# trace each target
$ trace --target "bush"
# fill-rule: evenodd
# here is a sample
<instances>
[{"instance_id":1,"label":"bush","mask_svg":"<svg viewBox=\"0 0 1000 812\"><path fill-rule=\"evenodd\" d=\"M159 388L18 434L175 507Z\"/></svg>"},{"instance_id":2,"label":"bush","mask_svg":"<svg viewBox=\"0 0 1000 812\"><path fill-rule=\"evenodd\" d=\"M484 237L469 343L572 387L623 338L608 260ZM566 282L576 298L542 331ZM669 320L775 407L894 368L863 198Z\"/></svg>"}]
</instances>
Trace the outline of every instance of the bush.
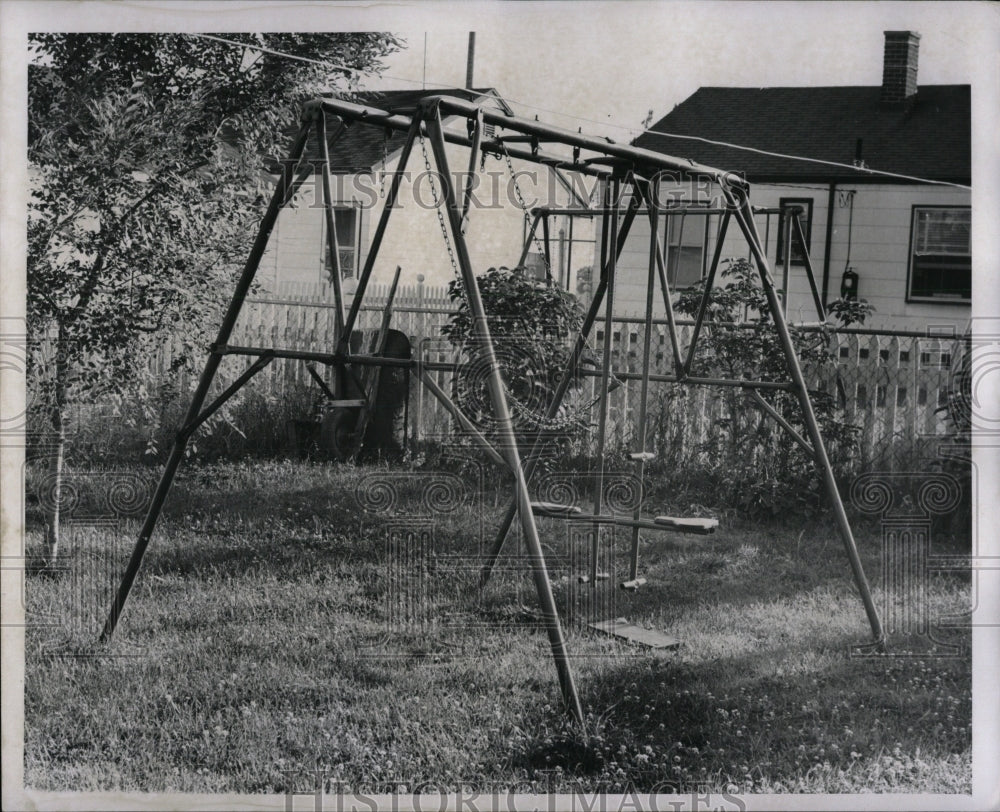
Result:
<instances>
[{"instance_id":1,"label":"bush","mask_svg":"<svg viewBox=\"0 0 1000 812\"><path fill-rule=\"evenodd\" d=\"M751 518L816 511L824 501L823 485L811 457L773 419L750 401L745 391L738 387L720 387L721 415L715 419L709 438L701 447L699 479L715 494L715 499ZM785 358L756 269L746 259L726 260L720 274L724 284L712 287L694 367L698 375L740 380L784 381L789 379ZM810 392L814 412L835 471L846 476L856 451L859 428L846 422L834 395L817 387ZM790 326L791 338L801 365L814 378L835 361L828 349L828 334L805 333ZM804 438L809 439L797 396L790 391L759 389L760 396ZM675 308L679 313L693 316L699 311L705 280L681 293ZM865 306L849 309L854 321L863 321ZM669 400L683 399L682 386L675 386Z\"/></svg>"},{"instance_id":2,"label":"bush","mask_svg":"<svg viewBox=\"0 0 1000 812\"><path fill-rule=\"evenodd\" d=\"M545 414L568 363L572 349L570 341L580 329L583 313L575 297L549 280L537 280L529 276L524 268L491 268L477 279L519 444L533 439L542 431L547 437L568 438L583 427L566 411L554 420L545 420ZM477 340L461 280L454 280L449 286L449 297L460 305L442 331L463 358L456 375L453 393L457 403L474 424L495 439L498 427L489 397L488 382L490 367L484 348Z\"/></svg>"}]
</instances>

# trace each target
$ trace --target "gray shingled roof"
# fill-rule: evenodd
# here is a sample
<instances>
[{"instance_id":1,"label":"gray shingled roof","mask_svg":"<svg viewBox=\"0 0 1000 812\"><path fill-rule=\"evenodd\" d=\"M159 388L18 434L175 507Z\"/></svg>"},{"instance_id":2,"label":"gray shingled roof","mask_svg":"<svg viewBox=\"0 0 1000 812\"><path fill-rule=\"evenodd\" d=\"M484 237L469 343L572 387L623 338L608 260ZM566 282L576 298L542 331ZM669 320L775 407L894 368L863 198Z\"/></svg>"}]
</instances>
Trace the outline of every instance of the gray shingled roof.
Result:
<instances>
[{"instance_id":1,"label":"gray shingled roof","mask_svg":"<svg viewBox=\"0 0 1000 812\"><path fill-rule=\"evenodd\" d=\"M887 179L852 170L780 158L674 137L668 134L696 136L775 152L851 164L856 154L857 139L862 139L862 158L870 169L961 183L971 183L971 125L970 86L966 85L921 85L914 101L904 107L880 105L880 87L701 88L650 128L663 136L645 133L633 142L636 146L744 174L750 182L830 182L849 179L853 182L893 182Z\"/></svg>"}]
</instances>

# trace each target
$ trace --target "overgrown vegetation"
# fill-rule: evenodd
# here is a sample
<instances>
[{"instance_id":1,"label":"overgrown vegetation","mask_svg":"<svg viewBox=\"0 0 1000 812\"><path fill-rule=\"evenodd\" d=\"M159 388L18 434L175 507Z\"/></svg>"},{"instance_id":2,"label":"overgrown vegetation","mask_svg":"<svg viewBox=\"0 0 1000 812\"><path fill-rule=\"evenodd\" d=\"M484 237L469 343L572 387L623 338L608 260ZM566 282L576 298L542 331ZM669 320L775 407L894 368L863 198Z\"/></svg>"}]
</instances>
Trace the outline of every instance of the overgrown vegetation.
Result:
<instances>
[{"instance_id":1,"label":"overgrown vegetation","mask_svg":"<svg viewBox=\"0 0 1000 812\"><path fill-rule=\"evenodd\" d=\"M707 441L699 448L698 464L690 467L685 476L697 478L706 492L714 493L717 502L752 518L793 514L809 515L826 502L811 456L740 387L719 387L717 397L724 404ZM782 382L790 380L785 358L756 269L745 259L726 260L720 271L722 283L712 288L692 371L693 375L739 380ZM858 427L846 421L834 392L814 387L810 392L812 406L835 472L849 473L857 445ZM804 371L811 378L836 361L828 350L828 332L808 333L790 326L792 342ZM758 390L761 398L794 428L802 438L809 439L798 398L794 393L779 389ZM693 317L698 313L704 292L705 280L681 292L675 307L678 313ZM684 409L688 388L672 387L652 420L668 421L671 411ZM864 305L850 308L851 318L864 320ZM659 425L660 432L669 432L669 425Z\"/></svg>"}]
</instances>

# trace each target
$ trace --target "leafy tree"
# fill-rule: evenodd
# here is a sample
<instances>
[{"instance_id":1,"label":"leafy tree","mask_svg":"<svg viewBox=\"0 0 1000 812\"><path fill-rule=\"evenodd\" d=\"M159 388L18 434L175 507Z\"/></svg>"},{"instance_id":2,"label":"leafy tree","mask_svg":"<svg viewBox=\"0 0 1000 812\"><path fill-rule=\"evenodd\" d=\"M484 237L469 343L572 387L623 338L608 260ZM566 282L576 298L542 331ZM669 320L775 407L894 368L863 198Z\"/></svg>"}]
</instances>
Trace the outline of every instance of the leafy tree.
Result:
<instances>
[{"instance_id":1,"label":"leafy tree","mask_svg":"<svg viewBox=\"0 0 1000 812\"><path fill-rule=\"evenodd\" d=\"M392 35L376 33L342 34L226 34L245 48L187 34L34 34L29 40L28 151L32 185L28 216L28 337L53 349L33 356L28 373L45 406L54 453L51 458L55 484L45 539L50 562L58 556L60 499L67 413L72 403L123 390L137 379L145 361L138 349L166 332L181 337L184 347L176 362L184 364L204 341L206 328L218 322L218 307L230 290L265 200L261 159L281 154L302 101L324 90L351 92L361 74L380 71L382 57L401 46ZM314 62L287 60L254 48L294 53ZM351 68L327 68L316 60Z\"/></svg>"}]
</instances>

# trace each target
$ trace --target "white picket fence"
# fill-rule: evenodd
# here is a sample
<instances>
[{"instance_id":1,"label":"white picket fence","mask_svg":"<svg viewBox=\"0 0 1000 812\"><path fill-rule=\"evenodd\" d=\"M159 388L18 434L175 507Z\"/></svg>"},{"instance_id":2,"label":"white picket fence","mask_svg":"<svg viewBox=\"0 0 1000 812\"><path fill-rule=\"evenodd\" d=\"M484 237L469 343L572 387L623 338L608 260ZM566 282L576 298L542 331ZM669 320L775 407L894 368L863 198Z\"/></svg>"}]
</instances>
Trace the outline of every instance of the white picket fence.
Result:
<instances>
[{"instance_id":1,"label":"white picket fence","mask_svg":"<svg viewBox=\"0 0 1000 812\"><path fill-rule=\"evenodd\" d=\"M913 449L931 445L950 430L943 411L951 368L963 342L958 338L872 332L834 333L831 348L837 363L822 370L806 370L811 385L836 396L848 421L860 427L861 457L897 468L912 464ZM230 344L328 352L335 347L334 294L329 286L288 284L276 295L262 294L247 300ZM673 383L652 383L649 389L650 443L672 443L672 454L694 453L709 437L719 419L725 417L725 400L717 387L687 386L681 400ZM454 307L444 288L419 285L400 286L395 296L392 327L409 336L414 353L428 361L455 362L457 354L440 333ZM411 378L409 437L419 439L446 435L451 429L452 419L434 397ZM608 396L609 441L627 446L634 436L641 382L625 381ZM302 362L279 359L258 376L250 386L279 397L314 385ZM640 371L644 329L640 318L623 317L615 321L612 346L615 370ZM385 285L369 286L357 327L374 329L381 321L388 289ZM652 340L652 372L672 373L671 351L665 325L655 324ZM597 423L598 380L586 378L574 402L593 408L585 418ZM165 346L150 359L153 373L167 370L172 351ZM590 342L592 355L598 357L604 331L597 325ZM678 330L682 353L690 340L692 325L681 323ZM445 391L450 391L451 372L434 372L435 379Z\"/></svg>"}]
</instances>

